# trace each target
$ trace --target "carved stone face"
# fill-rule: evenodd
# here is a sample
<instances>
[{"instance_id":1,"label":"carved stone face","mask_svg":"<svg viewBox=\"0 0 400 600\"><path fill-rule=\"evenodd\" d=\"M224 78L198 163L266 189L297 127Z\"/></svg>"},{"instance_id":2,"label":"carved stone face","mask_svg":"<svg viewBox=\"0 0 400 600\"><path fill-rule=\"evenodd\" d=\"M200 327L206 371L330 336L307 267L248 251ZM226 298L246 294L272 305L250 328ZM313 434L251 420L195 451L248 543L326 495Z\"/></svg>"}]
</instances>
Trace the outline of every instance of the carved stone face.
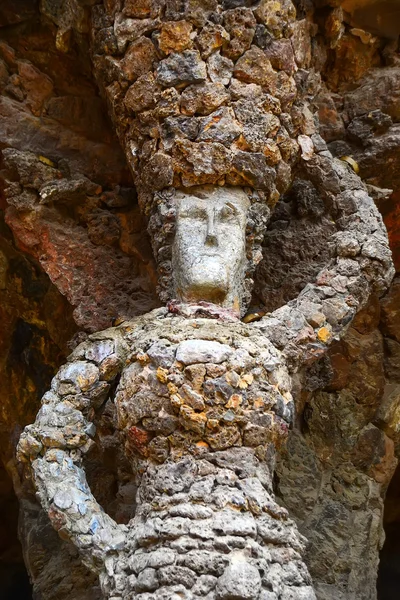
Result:
<instances>
[{"instance_id":1,"label":"carved stone face","mask_svg":"<svg viewBox=\"0 0 400 600\"><path fill-rule=\"evenodd\" d=\"M176 229L172 261L175 292L178 299L188 302L204 301L239 310L242 287L246 263L246 239L245 235L247 214L250 204L247 194L240 188L203 186L177 192L177 206Z\"/></svg>"}]
</instances>

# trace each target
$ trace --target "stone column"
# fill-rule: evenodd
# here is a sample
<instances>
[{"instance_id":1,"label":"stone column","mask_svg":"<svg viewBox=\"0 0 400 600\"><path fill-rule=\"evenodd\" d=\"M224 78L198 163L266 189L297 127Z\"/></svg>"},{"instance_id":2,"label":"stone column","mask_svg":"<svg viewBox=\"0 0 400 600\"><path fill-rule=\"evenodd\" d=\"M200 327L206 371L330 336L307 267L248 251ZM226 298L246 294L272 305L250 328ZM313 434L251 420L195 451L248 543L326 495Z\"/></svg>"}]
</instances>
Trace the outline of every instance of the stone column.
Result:
<instances>
[{"instance_id":1,"label":"stone column","mask_svg":"<svg viewBox=\"0 0 400 600\"><path fill-rule=\"evenodd\" d=\"M189 1L135 0L100 4L92 8L92 48L95 73L109 104L114 122L145 205L148 193L172 186L176 188L202 184L241 185L260 190L273 203L290 183L290 167L298 156L297 136L314 133L312 117L302 98L308 74L305 70L310 60L306 21L296 21L296 11L291 1L271 2Z\"/></svg>"}]
</instances>

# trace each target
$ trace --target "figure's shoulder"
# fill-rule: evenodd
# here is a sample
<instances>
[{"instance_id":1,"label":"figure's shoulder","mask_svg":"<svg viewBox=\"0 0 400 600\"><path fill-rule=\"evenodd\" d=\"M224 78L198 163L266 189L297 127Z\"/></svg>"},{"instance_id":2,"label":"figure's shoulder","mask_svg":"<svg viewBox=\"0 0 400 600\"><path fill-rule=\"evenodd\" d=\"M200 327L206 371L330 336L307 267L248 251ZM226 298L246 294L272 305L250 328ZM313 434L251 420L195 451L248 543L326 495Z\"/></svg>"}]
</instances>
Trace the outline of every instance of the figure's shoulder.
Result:
<instances>
[{"instance_id":1,"label":"figure's shoulder","mask_svg":"<svg viewBox=\"0 0 400 600\"><path fill-rule=\"evenodd\" d=\"M73 362L81 360L87 360L95 362L99 362L109 355L115 353L119 355L123 355L129 352L129 348L133 340L143 332L153 329L158 329L160 322L164 320L168 313L167 309L163 308L158 308L148 313L141 315L122 321L117 325L89 334L84 341L78 344L67 358L68 362Z\"/></svg>"}]
</instances>

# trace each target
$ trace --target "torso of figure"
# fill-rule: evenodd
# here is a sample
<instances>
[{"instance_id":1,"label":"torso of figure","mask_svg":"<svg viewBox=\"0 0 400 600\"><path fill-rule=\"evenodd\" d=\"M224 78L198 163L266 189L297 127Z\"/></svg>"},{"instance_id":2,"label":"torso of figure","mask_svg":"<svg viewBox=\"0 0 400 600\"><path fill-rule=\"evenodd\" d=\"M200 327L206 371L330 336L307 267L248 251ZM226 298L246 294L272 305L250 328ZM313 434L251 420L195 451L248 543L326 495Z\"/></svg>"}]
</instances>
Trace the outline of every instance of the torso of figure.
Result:
<instances>
[{"instance_id":1,"label":"torso of figure","mask_svg":"<svg viewBox=\"0 0 400 600\"><path fill-rule=\"evenodd\" d=\"M316 600L303 559L304 541L286 510L275 502L273 485L275 451L285 441L293 416L293 402L290 390L291 381L284 357L258 328L235 319L229 311L214 310L205 318L186 317L163 308L114 328L94 334L78 346L54 378L34 425L27 427L19 444L19 453L32 463L36 487L54 527L77 546L89 567L99 575L103 597L112 600L160 600L205 598L209 600ZM127 525L117 523L99 506L86 481L83 458L95 434L88 419L110 402L114 407L115 425L125 443L124 453L133 474L131 503L136 508Z\"/></svg>"},{"instance_id":2,"label":"torso of figure","mask_svg":"<svg viewBox=\"0 0 400 600\"><path fill-rule=\"evenodd\" d=\"M279 599L293 588L305 598L313 598L309 577L302 561L303 541L285 510L276 503L272 489L275 450L285 441L292 418L293 408L289 376L279 351L255 328L237 321L228 322L206 318L186 318L170 315L163 309L122 327L122 342L129 351L114 397L117 425L125 440L125 450L136 476L137 490L135 515L128 524L125 550L117 556L108 559L108 568L101 576L103 592L109 598L215 598Z\"/></svg>"},{"instance_id":3,"label":"torso of figure","mask_svg":"<svg viewBox=\"0 0 400 600\"><path fill-rule=\"evenodd\" d=\"M258 330L240 322L225 322L204 318L191 319L175 316L147 320L144 324L125 333L125 340L130 350L126 365L123 369L115 395L118 429L124 432L127 451L134 456L148 458L158 463L187 452L195 455L244 446L255 448L264 447L271 443L275 446L284 440L292 419L293 403L290 391L290 379L279 351Z\"/></svg>"}]
</instances>

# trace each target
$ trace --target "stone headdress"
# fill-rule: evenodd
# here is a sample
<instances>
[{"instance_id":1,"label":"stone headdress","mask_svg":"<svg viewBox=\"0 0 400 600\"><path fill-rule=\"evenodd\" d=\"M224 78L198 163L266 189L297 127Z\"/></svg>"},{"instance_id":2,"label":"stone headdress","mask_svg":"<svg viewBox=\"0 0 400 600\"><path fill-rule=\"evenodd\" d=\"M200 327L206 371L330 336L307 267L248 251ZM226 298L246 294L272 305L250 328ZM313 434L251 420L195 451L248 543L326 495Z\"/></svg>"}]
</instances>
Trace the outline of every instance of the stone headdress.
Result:
<instances>
[{"instance_id":1,"label":"stone headdress","mask_svg":"<svg viewBox=\"0 0 400 600\"><path fill-rule=\"evenodd\" d=\"M290 184L292 167L299 155L298 139L313 131L312 116L298 93L299 82L306 78L309 57L298 44L305 25L296 20L296 12L291 0L275 3L264 0L238 7L236 2L211 0L206 2L188 1L136 0L113 4L113 9L97 5L92 8L93 61L97 78L109 105L137 187L140 206L149 220L149 230L159 271L159 292L163 302L174 296L174 285L171 275L171 251L176 213L177 189L183 193L194 186L207 186L211 203L217 188L242 187L248 195L251 204L247 224L247 262L241 300L242 313L249 302L253 271L261 258L260 245L271 209Z\"/></svg>"}]
</instances>

